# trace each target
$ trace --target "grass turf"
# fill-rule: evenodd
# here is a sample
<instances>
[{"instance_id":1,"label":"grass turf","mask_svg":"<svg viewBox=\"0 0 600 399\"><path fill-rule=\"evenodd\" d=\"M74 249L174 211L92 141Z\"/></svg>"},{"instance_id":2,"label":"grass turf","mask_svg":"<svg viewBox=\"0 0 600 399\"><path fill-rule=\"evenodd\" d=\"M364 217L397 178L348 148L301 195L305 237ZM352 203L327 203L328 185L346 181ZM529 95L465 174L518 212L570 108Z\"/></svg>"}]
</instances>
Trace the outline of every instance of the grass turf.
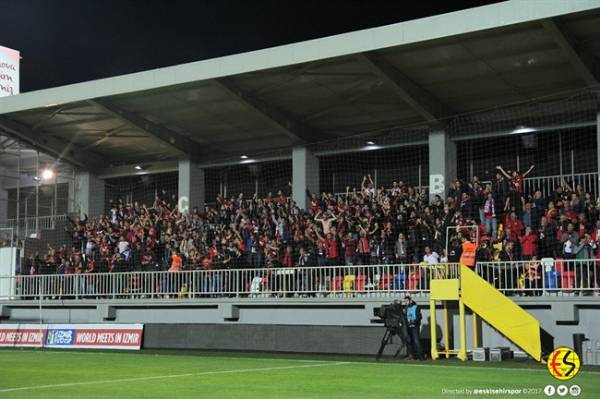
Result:
<instances>
[{"instance_id":1,"label":"grass turf","mask_svg":"<svg viewBox=\"0 0 600 399\"><path fill-rule=\"evenodd\" d=\"M485 395L496 397L546 397L541 390L547 383L556 386L562 383L550 377L544 366L531 363L504 363L500 364L462 363L454 361L420 362L405 362L389 361L376 363L364 358L313 356L301 356L189 352L95 352L42 350L0 350L0 398L245 398L362 398L432 398L465 396L460 394L443 393L443 389L452 390L483 388L525 388L538 390L518 395ZM578 384L582 389L581 398L600 398L600 372L595 369L583 371L566 385Z\"/></svg>"}]
</instances>

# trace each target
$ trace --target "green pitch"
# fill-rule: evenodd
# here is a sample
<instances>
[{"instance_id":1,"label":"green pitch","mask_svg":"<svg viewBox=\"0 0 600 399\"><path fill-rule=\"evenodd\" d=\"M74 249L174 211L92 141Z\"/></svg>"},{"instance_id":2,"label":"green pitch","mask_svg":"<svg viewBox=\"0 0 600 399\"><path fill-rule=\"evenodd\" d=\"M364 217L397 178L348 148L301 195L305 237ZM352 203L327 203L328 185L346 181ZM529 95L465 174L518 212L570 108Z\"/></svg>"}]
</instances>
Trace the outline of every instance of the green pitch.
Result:
<instances>
[{"instance_id":1,"label":"green pitch","mask_svg":"<svg viewBox=\"0 0 600 399\"><path fill-rule=\"evenodd\" d=\"M476 395L499 398L503 397L536 398L546 397L542 391L546 384L559 385L541 365L508 363L497 364L461 363L454 361L422 362L407 362L387 361L376 363L370 359L341 357L228 354L219 354L196 352L139 352L135 353L21 350L0 350L0 398L197 398L258 398L262 399L277 398L421 398L462 397L462 389L490 388L529 389L528 394L516 394ZM583 370L566 386L577 384L583 389L580 398L600 398L600 370Z\"/></svg>"}]
</instances>

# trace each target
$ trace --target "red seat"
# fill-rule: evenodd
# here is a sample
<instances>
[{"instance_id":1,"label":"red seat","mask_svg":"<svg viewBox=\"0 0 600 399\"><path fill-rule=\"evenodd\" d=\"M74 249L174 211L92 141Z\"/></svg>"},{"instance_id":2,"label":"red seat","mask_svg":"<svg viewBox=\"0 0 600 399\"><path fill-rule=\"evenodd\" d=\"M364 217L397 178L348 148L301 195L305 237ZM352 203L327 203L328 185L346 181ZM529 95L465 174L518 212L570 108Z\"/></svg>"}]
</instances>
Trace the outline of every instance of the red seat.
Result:
<instances>
[{"instance_id":1,"label":"red seat","mask_svg":"<svg viewBox=\"0 0 600 399\"><path fill-rule=\"evenodd\" d=\"M269 286L269 278L268 274L264 276L263 275L262 282L263 289L267 289Z\"/></svg>"},{"instance_id":2,"label":"red seat","mask_svg":"<svg viewBox=\"0 0 600 399\"><path fill-rule=\"evenodd\" d=\"M555 267L557 273L562 274L564 270L564 263L562 258L557 258L554 263Z\"/></svg>"},{"instance_id":3,"label":"red seat","mask_svg":"<svg viewBox=\"0 0 600 399\"><path fill-rule=\"evenodd\" d=\"M386 274L388 273L383 273L381 276L379 284L380 285L380 289L388 289L392 288L392 275Z\"/></svg>"},{"instance_id":4,"label":"red seat","mask_svg":"<svg viewBox=\"0 0 600 399\"><path fill-rule=\"evenodd\" d=\"M361 274L356 277L355 286L355 290L358 291L364 291L365 289L367 279L366 275Z\"/></svg>"},{"instance_id":5,"label":"red seat","mask_svg":"<svg viewBox=\"0 0 600 399\"><path fill-rule=\"evenodd\" d=\"M409 272L408 285L408 290L411 291L416 291L419 289L420 285L420 281L421 277L420 272L411 272L410 274Z\"/></svg>"},{"instance_id":6,"label":"red seat","mask_svg":"<svg viewBox=\"0 0 600 399\"><path fill-rule=\"evenodd\" d=\"M332 283L331 290L334 291L340 291L342 290L343 282L343 277L341 276L336 276L332 278L331 285Z\"/></svg>"},{"instance_id":7,"label":"red seat","mask_svg":"<svg viewBox=\"0 0 600 399\"><path fill-rule=\"evenodd\" d=\"M561 273L561 277L562 287L564 289L570 289L574 288L575 278L575 272L569 271L565 271Z\"/></svg>"}]
</instances>

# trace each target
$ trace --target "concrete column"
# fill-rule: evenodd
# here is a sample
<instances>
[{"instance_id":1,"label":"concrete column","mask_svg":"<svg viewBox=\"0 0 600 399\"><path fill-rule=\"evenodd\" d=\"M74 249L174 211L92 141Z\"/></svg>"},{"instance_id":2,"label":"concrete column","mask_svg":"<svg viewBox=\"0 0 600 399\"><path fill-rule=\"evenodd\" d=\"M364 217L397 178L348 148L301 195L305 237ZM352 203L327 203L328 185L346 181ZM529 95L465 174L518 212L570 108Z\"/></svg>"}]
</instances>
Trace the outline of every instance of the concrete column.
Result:
<instances>
[{"instance_id":1,"label":"concrete column","mask_svg":"<svg viewBox=\"0 0 600 399\"><path fill-rule=\"evenodd\" d=\"M75 174L73 174L73 178L67 181L68 185L67 213L70 214L77 212L77 197L76 178Z\"/></svg>"},{"instance_id":2,"label":"concrete column","mask_svg":"<svg viewBox=\"0 0 600 399\"><path fill-rule=\"evenodd\" d=\"M456 152L456 145L445 131L440 129L430 131L428 138L429 156L429 194L430 200L436 195L440 195L444 200L448 192L449 185L456 176L457 165Z\"/></svg>"},{"instance_id":3,"label":"concrete column","mask_svg":"<svg viewBox=\"0 0 600 399\"><path fill-rule=\"evenodd\" d=\"M80 217L83 217L86 213L90 218L102 215L105 211L105 182L93 174L87 171L79 171L76 176L76 196L77 200L75 206L78 207Z\"/></svg>"},{"instance_id":4,"label":"concrete column","mask_svg":"<svg viewBox=\"0 0 600 399\"><path fill-rule=\"evenodd\" d=\"M187 212L194 207L198 207L202 211L204 210L205 202L205 179L204 170L198 167L198 164L188 159L179 160L178 167L178 199L179 197L178 208L184 212Z\"/></svg>"},{"instance_id":5,"label":"concrete column","mask_svg":"<svg viewBox=\"0 0 600 399\"><path fill-rule=\"evenodd\" d=\"M600 191L600 104L599 102L596 117L596 137L597 163L597 167L596 171L598 174L597 189L596 194L597 196Z\"/></svg>"},{"instance_id":6,"label":"concrete column","mask_svg":"<svg viewBox=\"0 0 600 399\"><path fill-rule=\"evenodd\" d=\"M306 195L307 188L312 192L319 193L319 160L310 150L303 146L298 147L294 147L292 151L292 197L296 204L301 209L306 209L311 205Z\"/></svg>"},{"instance_id":7,"label":"concrete column","mask_svg":"<svg viewBox=\"0 0 600 399\"><path fill-rule=\"evenodd\" d=\"M0 177L0 223L7 221L8 207L8 198L7 177ZM5 169L0 169L0 173L5 174L7 173Z\"/></svg>"}]
</instances>

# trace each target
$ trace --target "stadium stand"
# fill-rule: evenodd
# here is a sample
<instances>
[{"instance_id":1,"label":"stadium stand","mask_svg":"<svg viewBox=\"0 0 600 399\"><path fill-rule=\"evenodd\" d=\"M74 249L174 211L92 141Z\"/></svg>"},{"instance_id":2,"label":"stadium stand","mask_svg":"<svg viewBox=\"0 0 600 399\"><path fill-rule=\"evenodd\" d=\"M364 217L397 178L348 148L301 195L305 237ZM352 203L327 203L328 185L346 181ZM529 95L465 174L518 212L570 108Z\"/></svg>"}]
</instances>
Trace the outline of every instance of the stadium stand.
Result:
<instances>
[{"instance_id":1,"label":"stadium stand","mask_svg":"<svg viewBox=\"0 0 600 399\"><path fill-rule=\"evenodd\" d=\"M438 18L409 22L312 41L25 94L0 100L0 146L5 144L4 173L15 181L3 180L1 238L11 246L0 249L10 261L0 280L0 318L13 322L84 323L145 323L144 347L351 353L372 353L382 336L374 309L409 294L422 310L433 354L436 348L436 311L443 311L445 355L458 338L457 329L470 330L488 347L505 347L508 340L539 361L544 328L559 346L572 343L574 331L589 335L598 349L600 277L600 136L599 79L584 61L598 56L599 1L544 2L505 2ZM461 359L479 341L460 334ZM53 182L42 180L44 167L55 171Z\"/></svg>"},{"instance_id":2,"label":"stadium stand","mask_svg":"<svg viewBox=\"0 0 600 399\"><path fill-rule=\"evenodd\" d=\"M160 271L294 268L298 267L458 263L461 257L461 239L479 238L475 261L481 264L497 261L511 262L524 261L510 276L488 276L489 267L481 267L480 272L493 280L502 279L499 288L510 290L526 289L535 294L542 288L543 270L540 258L560 259L577 266L561 272L572 277L573 282L564 280L564 289L580 288L590 293L599 286L595 259L599 254L600 224L597 198L580 186L572 187L566 179L545 198L539 189L526 195L523 189L523 180L527 173L504 170L499 164L494 182L482 183L476 177L469 181L454 180L445 200L436 195L430 203L424 191L396 181L389 187L375 188L370 175L363 177L359 190L347 190L344 194L306 192L311 204L305 212L297 207L289 195L289 188L259 199L256 193L248 200L241 194L230 198L216 197L216 205L200 209L195 206L188 215L177 209L177 196L161 190L151 206L119 200L110 204L108 213L100 217L71 220L66 232L73 244L31 254L21 268L23 275L47 274L70 275L118 272L151 272ZM219 279L204 288L211 294L223 292L224 281ZM330 287L333 291L342 289L344 276L356 274L348 268ZM365 285L374 283L372 274L365 276Z\"/></svg>"}]
</instances>

